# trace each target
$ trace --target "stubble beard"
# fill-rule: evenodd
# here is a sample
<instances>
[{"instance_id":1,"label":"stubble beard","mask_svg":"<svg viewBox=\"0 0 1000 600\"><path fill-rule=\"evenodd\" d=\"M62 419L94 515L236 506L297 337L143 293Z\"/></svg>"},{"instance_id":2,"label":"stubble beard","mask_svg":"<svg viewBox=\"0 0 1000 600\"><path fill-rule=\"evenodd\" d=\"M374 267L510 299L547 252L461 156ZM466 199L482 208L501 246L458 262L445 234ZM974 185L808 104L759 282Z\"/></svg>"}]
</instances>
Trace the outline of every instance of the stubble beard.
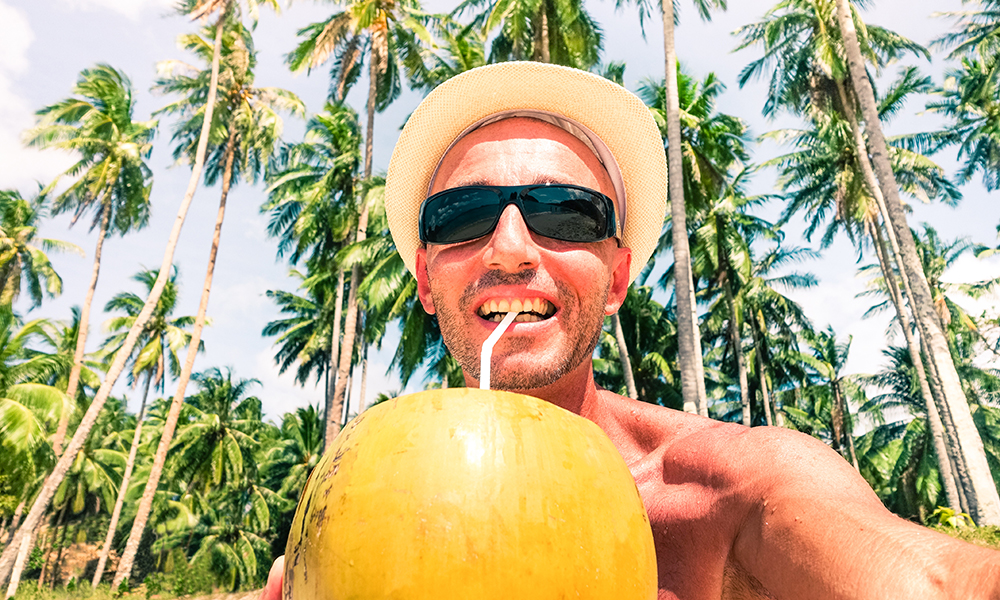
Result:
<instances>
[{"instance_id":1,"label":"stubble beard","mask_svg":"<svg viewBox=\"0 0 1000 600\"><path fill-rule=\"evenodd\" d=\"M583 300L590 300L581 306L580 314L562 314L559 318L569 324L570 347L548 365L534 363L531 369L508 369L494 370L491 374L491 387L499 390L522 391L545 387L554 383L578 367L592 355L600 337L604 319L604 306L611 284L606 281L603 291ZM493 269L467 287L459 301L457 314L453 313L440 290L431 289L444 342L466 374L480 381L480 348L469 337L470 325L463 317L469 315L476 319L473 303L483 289L503 285L525 285L537 276L535 269L511 274ZM510 356L528 351L538 341L528 338L502 337L500 343L505 346L504 356ZM564 312L573 296L567 285L556 280L557 299Z\"/></svg>"}]
</instances>

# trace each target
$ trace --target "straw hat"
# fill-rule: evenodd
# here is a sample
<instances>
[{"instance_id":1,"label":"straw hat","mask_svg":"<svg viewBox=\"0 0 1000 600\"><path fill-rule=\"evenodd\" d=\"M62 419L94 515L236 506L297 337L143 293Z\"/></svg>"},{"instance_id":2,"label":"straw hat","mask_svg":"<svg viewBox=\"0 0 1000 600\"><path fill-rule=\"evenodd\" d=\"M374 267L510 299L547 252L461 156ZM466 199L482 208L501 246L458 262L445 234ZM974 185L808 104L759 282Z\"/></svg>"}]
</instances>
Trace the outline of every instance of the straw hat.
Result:
<instances>
[{"instance_id":1,"label":"straw hat","mask_svg":"<svg viewBox=\"0 0 1000 600\"><path fill-rule=\"evenodd\" d=\"M651 113L639 98L621 86L594 74L562 66L532 62L505 62L473 69L446 81L427 96L409 118L394 149L386 178L385 205L389 226L398 251L411 272L415 271L415 254L420 245L417 227L419 207L426 197L440 160L457 139L500 113L553 115L561 126L590 144L609 172L620 201L624 195L626 207L619 207L619 221L624 217L623 245L632 249L630 281L635 279L656 247L665 215L667 191L667 168L663 143Z\"/></svg>"}]
</instances>

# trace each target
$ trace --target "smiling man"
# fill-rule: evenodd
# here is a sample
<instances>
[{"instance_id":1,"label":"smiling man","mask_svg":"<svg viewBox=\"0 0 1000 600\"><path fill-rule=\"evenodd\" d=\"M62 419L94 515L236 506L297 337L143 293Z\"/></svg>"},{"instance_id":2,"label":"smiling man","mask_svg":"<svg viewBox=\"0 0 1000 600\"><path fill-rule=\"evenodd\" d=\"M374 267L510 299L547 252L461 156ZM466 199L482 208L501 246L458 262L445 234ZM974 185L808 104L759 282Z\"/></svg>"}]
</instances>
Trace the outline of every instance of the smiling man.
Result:
<instances>
[{"instance_id":1,"label":"smiling man","mask_svg":"<svg viewBox=\"0 0 1000 600\"><path fill-rule=\"evenodd\" d=\"M535 63L503 63L466 72L436 89L410 117L394 152L387 179L386 208L396 247L416 278L423 308L437 315L446 344L462 367L468 386L478 386L480 347L507 311L521 313L493 350L492 387L534 395L594 421L608 434L632 472L650 518L657 555L660 598L1000 598L1000 554L962 543L889 514L863 479L838 455L812 437L777 428L743 428L625 398L595 386L591 359L605 317L619 310L628 288L655 249L665 212L666 170L662 141L648 109L633 94L599 77L566 68ZM265 600L280 598L280 559L264 593Z\"/></svg>"}]
</instances>

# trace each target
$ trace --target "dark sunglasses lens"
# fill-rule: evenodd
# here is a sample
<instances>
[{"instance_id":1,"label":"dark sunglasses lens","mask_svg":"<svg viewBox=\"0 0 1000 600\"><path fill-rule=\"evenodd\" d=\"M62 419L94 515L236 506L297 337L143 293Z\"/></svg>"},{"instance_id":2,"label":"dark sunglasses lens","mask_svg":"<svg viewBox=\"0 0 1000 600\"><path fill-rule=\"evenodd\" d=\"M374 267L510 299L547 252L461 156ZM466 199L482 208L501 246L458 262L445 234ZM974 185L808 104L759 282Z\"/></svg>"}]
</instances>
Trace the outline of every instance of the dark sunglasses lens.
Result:
<instances>
[{"instance_id":1,"label":"dark sunglasses lens","mask_svg":"<svg viewBox=\"0 0 1000 600\"><path fill-rule=\"evenodd\" d=\"M590 242L603 240L614 234L609 232L608 212L610 208L602 197L588 190L569 187L546 186L532 189L522 197L526 220L531 228L537 233L544 236L569 242Z\"/></svg>"},{"instance_id":2,"label":"dark sunglasses lens","mask_svg":"<svg viewBox=\"0 0 1000 600\"><path fill-rule=\"evenodd\" d=\"M494 227L498 216L500 199L496 190L483 188L457 188L439 193L425 201L421 213L420 231L422 242L440 244L458 243L478 238L490 233Z\"/></svg>"}]
</instances>

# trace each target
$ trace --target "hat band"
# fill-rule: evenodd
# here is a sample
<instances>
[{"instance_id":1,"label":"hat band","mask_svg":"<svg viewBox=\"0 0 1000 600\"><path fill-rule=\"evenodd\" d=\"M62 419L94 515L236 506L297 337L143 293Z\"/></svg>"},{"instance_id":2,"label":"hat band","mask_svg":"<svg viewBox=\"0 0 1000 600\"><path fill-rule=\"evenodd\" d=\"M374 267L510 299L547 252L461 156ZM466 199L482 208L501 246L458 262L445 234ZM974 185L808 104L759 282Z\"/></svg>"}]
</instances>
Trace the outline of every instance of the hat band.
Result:
<instances>
[{"instance_id":1,"label":"hat band","mask_svg":"<svg viewBox=\"0 0 1000 600\"><path fill-rule=\"evenodd\" d=\"M626 221L626 193L623 178L615 157L605 143L591 130L578 122L561 115L547 111L528 109L514 109L492 114L477 121L461 132L450 144L440 158L431 176L427 192L429 197L444 158L460 140L477 129L508 118L531 118L551 124L569 133L584 143L599 160L611 180L614 189L619 231L623 232Z\"/></svg>"}]
</instances>

